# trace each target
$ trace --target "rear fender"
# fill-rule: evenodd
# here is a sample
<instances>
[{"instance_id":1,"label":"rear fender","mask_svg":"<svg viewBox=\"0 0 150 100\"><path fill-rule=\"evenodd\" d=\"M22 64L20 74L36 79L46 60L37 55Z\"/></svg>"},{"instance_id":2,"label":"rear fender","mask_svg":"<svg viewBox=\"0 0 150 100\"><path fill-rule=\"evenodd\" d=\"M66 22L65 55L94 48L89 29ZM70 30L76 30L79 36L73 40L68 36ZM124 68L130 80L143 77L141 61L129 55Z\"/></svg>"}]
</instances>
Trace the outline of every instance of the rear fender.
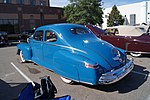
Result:
<instances>
[{"instance_id":1,"label":"rear fender","mask_svg":"<svg viewBox=\"0 0 150 100\"><path fill-rule=\"evenodd\" d=\"M18 44L17 47L18 51L17 54L19 54L21 50L23 52L23 56L25 60L31 60L32 55L31 52L31 48L29 44L25 43L20 43L22 44Z\"/></svg>"},{"instance_id":2,"label":"rear fender","mask_svg":"<svg viewBox=\"0 0 150 100\"><path fill-rule=\"evenodd\" d=\"M94 79L98 76L94 75L96 74L95 70L86 68L85 65L85 61L89 63L94 65L96 63L87 58L81 55L74 53L66 51L58 51L60 52L56 52L54 55L54 64L57 70L56 69L56 73L57 73L65 77L76 81L83 82L91 83L95 83L96 80ZM88 79L90 80L87 80Z\"/></svg>"}]
</instances>

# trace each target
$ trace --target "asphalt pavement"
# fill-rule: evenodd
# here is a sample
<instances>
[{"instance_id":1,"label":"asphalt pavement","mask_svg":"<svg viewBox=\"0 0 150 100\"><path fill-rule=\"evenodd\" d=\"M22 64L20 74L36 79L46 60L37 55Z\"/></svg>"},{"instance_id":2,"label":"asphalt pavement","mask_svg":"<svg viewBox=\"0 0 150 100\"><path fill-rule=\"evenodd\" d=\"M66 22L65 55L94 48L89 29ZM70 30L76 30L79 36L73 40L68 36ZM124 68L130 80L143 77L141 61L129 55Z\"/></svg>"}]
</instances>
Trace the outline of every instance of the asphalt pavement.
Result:
<instances>
[{"instance_id":1,"label":"asphalt pavement","mask_svg":"<svg viewBox=\"0 0 150 100\"><path fill-rule=\"evenodd\" d=\"M57 92L56 97L67 95L71 95L71 100L150 100L150 56L147 56L147 55L137 58L132 57L134 59L135 66L131 73L130 73L124 78L118 82L110 85L99 85L93 86L85 84L79 83L75 83L71 85L67 84L64 83L60 78L60 76L45 68L41 66L35 64L31 62L24 63L20 63L19 58L16 54L17 50L15 45L7 47L0 47L0 99L3 100L9 100L14 99L18 96L20 91L25 87L28 82L33 81L39 83L41 78L48 75L57 88ZM128 55L129 59L131 56Z\"/></svg>"}]
</instances>

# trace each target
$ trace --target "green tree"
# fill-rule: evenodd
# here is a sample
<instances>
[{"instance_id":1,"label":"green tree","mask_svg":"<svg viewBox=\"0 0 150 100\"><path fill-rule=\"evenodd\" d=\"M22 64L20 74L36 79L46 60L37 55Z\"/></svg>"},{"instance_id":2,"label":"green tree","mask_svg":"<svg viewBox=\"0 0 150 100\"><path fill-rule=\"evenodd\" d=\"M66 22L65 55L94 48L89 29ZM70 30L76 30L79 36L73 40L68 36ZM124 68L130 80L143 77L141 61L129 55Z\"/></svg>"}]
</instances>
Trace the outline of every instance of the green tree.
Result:
<instances>
[{"instance_id":1,"label":"green tree","mask_svg":"<svg viewBox=\"0 0 150 100\"><path fill-rule=\"evenodd\" d=\"M111 14L110 12L107 22L107 25L108 27L120 25L123 25L124 21L123 17L120 13L120 11L118 10L116 5L115 4L112 8Z\"/></svg>"},{"instance_id":2,"label":"green tree","mask_svg":"<svg viewBox=\"0 0 150 100\"><path fill-rule=\"evenodd\" d=\"M90 23L93 24L97 24L97 23L101 25L103 23L102 16L103 13L101 5L101 0L68 0L70 1L70 5L69 3L66 7L63 8L65 9L64 12L65 16L67 20L67 22L73 23L84 24Z\"/></svg>"}]
</instances>

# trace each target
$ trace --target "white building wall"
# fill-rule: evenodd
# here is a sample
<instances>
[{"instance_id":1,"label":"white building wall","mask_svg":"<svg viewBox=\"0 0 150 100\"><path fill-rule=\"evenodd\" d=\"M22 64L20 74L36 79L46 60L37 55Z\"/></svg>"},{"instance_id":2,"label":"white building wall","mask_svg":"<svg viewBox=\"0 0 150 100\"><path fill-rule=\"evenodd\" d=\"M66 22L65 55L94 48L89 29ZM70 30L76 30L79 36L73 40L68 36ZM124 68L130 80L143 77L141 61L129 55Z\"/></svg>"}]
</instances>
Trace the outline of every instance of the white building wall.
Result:
<instances>
[{"instance_id":1,"label":"white building wall","mask_svg":"<svg viewBox=\"0 0 150 100\"><path fill-rule=\"evenodd\" d=\"M150 1L148 2L147 3L147 21L150 26Z\"/></svg>"},{"instance_id":2,"label":"white building wall","mask_svg":"<svg viewBox=\"0 0 150 100\"><path fill-rule=\"evenodd\" d=\"M142 2L131 4L121 6L117 6L117 7L120 12L122 16L126 16L127 20L129 23L130 25L130 16L131 14L135 14L136 15L135 24L149 23L147 22L149 21L150 23L150 14L149 15L148 17L148 12L150 13L150 6L150 1L144 1ZM104 17L103 19L104 23L102 25L103 28L106 28L107 26L107 19L109 19L105 17L108 16L112 9L113 8L106 8L104 11Z\"/></svg>"}]
</instances>

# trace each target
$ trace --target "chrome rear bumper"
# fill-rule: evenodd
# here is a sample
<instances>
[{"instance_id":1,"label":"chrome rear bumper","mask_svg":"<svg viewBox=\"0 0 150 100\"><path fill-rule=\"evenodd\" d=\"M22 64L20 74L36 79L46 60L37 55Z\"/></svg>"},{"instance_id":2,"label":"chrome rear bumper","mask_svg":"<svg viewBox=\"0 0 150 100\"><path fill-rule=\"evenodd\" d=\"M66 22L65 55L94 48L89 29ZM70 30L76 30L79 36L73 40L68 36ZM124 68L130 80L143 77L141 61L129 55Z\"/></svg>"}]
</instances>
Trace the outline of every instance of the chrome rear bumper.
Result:
<instances>
[{"instance_id":1,"label":"chrome rear bumper","mask_svg":"<svg viewBox=\"0 0 150 100\"><path fill-rule=\"evenodd\" d=\"M99 79L99 84L110 84L114 83L118 81L124 77L130 72L131 72L131 71L133 68L134 66L132 58L128 63L125 63L127 64L122 67L116 70L113 70L113 71L102 74L102 75Z\"/></svg>"}]
</instances>

